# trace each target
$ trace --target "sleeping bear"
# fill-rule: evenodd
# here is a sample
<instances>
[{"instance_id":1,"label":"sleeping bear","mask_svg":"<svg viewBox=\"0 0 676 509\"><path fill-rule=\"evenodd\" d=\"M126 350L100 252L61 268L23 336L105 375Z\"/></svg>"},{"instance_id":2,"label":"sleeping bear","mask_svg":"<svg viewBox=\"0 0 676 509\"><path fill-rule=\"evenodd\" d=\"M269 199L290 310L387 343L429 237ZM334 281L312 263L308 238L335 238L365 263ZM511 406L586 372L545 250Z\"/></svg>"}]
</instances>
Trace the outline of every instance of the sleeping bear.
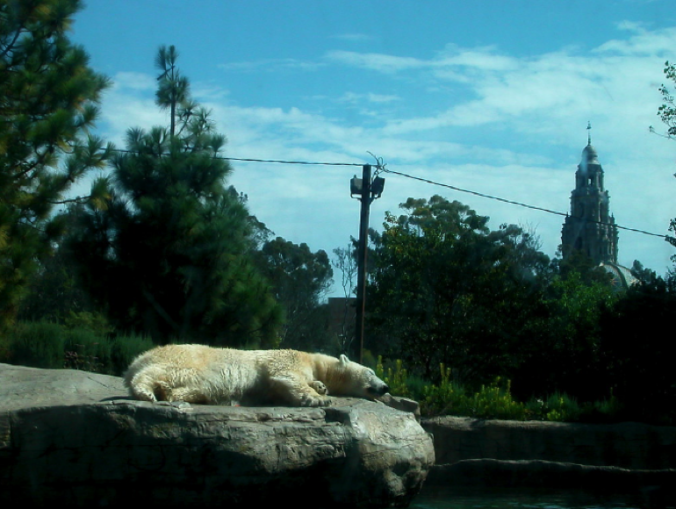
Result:
<instances>
[{"instance_id":1,"label":"sleeping bear","mask_svg":"<svg viewBox=\"0 0 676 509\"><path fill-rule=\"evenodd\" d=\"M133 361L125 375L125 384L136 399L148 401L181 401L200 404L262 405L275 404L317 407L331 404L327 394L339 396L351 396L372 399L385 394L389 391L387 384L378 378L373 370L351 361L343 354L340 358L292 350L245 350L218 348L195 344L159 346L142 354Z\"/></svg>"}]
</instances>

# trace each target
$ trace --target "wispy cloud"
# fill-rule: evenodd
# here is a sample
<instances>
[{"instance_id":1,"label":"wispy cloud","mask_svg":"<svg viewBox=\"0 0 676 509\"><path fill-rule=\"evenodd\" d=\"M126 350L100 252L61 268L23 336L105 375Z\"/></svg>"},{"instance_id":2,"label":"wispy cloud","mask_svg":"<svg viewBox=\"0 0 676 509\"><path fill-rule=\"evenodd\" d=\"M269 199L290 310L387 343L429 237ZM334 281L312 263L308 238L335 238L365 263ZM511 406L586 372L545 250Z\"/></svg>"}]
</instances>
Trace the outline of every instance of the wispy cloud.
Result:
<instances>
[{"instance_id":1,"label":"wispy cloud","mask_svg":"<svg viewBox=\"0 0 676 509\"><path fill-rule=\"evenodd\" d=\"M344 51L337 50L329 51L325 56L326 59L333 62L386 73L393 73L405 70L428 67L428 65L425 61L409 57L402 57L376 53L361 53L350 51Z\"/></svg>"},{"instance_id":2,"label":"wispy cloud","mask_svg":"<svg viewBox=\"0 0 676 509\"><path fill-rule=\"evenodd\" d=\"M251 72L258 71L273 72L282 69L312 71L324 66L325 64L318 62L305 61L291 58L284 58L282 59L266 59L247 62L238 62L218 64L219 68L230 71Z\"/></svg>"},{"instance_id":3,"label":"wispy cloud","mask_svg":"<svg viewBox=\"0 0 676 509\"><path fill-rule=\"evenodd\" d=\"M394 95L375 94L375 93L360 94L352 92L347 92L337 100L340 102L353 103L367 102L372 103L388 103L402 100L401 97Z\"/></svg>"}]
</instances>

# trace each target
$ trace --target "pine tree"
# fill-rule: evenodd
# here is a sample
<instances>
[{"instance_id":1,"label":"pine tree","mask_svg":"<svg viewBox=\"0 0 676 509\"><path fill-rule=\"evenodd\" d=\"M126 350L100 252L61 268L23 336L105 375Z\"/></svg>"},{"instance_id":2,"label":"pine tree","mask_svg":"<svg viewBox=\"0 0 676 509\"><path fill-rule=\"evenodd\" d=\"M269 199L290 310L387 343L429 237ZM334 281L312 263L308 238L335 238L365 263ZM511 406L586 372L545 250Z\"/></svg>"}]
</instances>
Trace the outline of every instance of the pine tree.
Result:
<instances>
[{"instance_id":1,"label":"pine tree","mask_svg":"<svg viewBox=\"0 0 676 509\"><path fill-rule=\"evenodd\" d=\"M130 129L127 134L127 151L113 157L112 197L105 210L87 207L80 213L81 226L71 238L71 247L78 256L85 285L119 328L150 334L159 343L175 340L227 345L275 345L281 312L265 281L255 269L249 257L253 240L249 214L242 200L225 186L225 179L231 171L230 165L219 154L226 138L216 133L208 112L189 100L189 84L186 78L177 79L176 51L162 47L157 58L167 64L159 81L158 104L172 110L171 127L155 127L149 130Z\"/></svg>"},{"instance_id":2,"label":"pine tree","mask_svg":"<svg viewBox=\"0 0 676 509\"><path fill-rule=\"evenodd\" d=\"M50 252L51 242L61 233L61 224L50 217L54 206L64 202L64 193L92 167L101 167L106 154L101 140L85 136L97 117L96 103L107 84L107 79L88 68L88 58L83 48L71 44L66 35L73 16L81 7L80 0L0 0L0 326L5 326L13 321L31 275L36 269L38 260Z\"/></svg>"}]
</instances>

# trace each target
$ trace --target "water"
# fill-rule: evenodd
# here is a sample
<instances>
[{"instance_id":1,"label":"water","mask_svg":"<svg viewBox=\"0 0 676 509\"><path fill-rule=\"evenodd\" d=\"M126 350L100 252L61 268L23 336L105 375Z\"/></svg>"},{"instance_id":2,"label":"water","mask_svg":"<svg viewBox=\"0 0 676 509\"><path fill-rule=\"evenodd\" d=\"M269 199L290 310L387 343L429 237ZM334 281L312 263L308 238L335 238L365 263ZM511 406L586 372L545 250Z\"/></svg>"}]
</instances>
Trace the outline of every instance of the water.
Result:
<instances>
[{"instance_id":1,"label":"water","mask_svg":"<svg viewBox=\"0 0 676 509\"><path fill-rule=\"evenodd\" d=\"M493 489L487 488L454 488L426 488L410 505L410 509L578 509L676 509L676 505L671 497L665 497L661 491L647 489L641 492L630 494L594 493L570 490L563 491L538 489L510 488Z\"/></svg>"}]
</instances>

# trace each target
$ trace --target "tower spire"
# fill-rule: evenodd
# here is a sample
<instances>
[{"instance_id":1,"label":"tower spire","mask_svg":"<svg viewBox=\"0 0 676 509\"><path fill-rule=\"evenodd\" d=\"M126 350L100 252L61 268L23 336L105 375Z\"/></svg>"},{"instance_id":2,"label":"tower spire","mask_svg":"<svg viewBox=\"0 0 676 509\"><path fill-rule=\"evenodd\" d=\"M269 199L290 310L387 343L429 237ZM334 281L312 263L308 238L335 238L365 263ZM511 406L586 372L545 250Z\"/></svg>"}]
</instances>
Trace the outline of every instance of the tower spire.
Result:
<instances>
[{"instance_id":1,"label":"tower spire","mask_svg":"<svg viewBox=\"0 0 676 509\"><path fill-rule=\"evenodd\" d=\"M588 123L586 130L587 129L588 131L588 145L591 145L591 124L589 120Z\"/></svg>"}]
</instances>

